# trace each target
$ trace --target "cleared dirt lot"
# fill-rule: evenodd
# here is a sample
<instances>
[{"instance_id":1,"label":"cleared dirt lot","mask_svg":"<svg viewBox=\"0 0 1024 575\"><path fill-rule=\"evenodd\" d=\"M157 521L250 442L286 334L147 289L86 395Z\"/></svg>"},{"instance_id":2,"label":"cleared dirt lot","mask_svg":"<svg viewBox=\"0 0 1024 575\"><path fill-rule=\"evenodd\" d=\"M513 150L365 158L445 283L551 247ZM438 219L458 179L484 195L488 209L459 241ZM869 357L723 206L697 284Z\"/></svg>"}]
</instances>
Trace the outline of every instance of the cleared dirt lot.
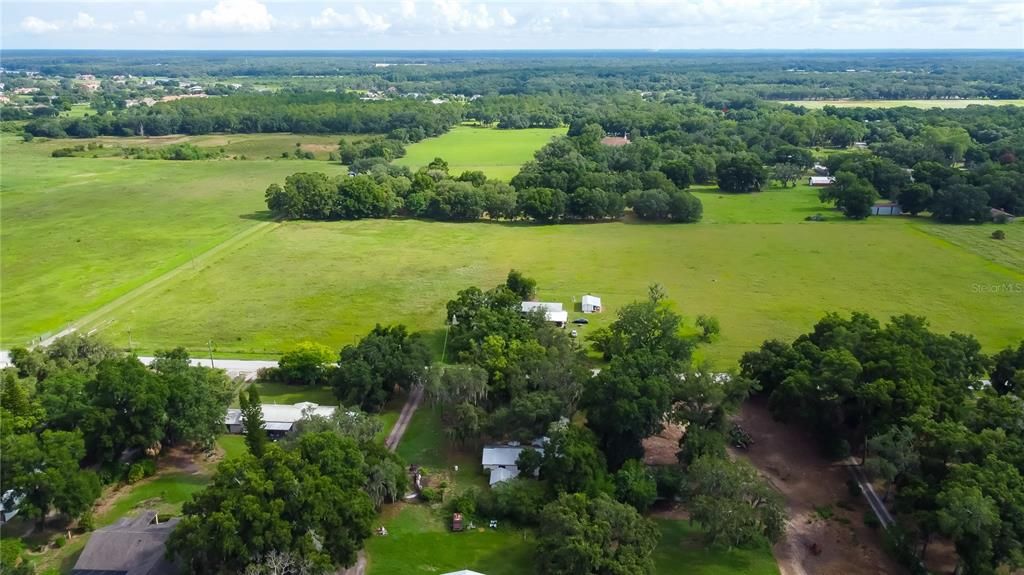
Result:
<instances>
[{"instance_id":1,"label":"cleared dirt lot","mask_svg":"<svg viewBox=\"0 0 1024 575\"><path fill-rule=\"evenodd\" d=\"M784 537L773 547L782 575L902 574L904 570L887 556L878 533L865 526L863 519L868 505L860 498L851 498L846 487L847 471L842 465L829 462L820 456L817 446L800 430L774 421L763 402L748 400L735 419L754 438L755 443L749 450L736 453L752 462L778 489L786 500L788 518ZM817 544L820 554L811 553L811 546Z\"/></svg>"}]
</instances>

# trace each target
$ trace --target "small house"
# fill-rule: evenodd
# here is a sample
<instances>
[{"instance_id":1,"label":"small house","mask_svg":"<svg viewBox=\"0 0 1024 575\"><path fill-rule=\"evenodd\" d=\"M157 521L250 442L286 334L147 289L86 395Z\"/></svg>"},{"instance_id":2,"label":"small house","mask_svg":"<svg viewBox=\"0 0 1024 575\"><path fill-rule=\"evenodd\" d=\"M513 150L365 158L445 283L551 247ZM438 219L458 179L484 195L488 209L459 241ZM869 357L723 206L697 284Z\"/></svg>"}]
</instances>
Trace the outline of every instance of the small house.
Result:
<instances>
[{"instance_id":1,"label":"small house","mask_svg":"<svg viewBox=\"0 0 1024 575\"><path fill-rule=\"evenodd\" d=\"M263 428L271 438L277 438L282 437L291 431L295 423L309 416L331 417L338 408L331 406L320 406L315 403L303 402L292 405L262 404L261 408L264 422ZM228 409L224 422L228 433L239 434L244 433L244 426L242 420L242 414L240 409Z\"/></svg>"},{"instance_id":2,"label":"small house","mask_svg":"<svg viewBox=\"0 0 1024 575\"><path fill-rule=\"evenodd\" d=\"M166 557L166 543L178 522L176 517L161 524L155 511L147 511L136 517L124 519L113 525L95 530L71 571L71 575L174 575L181 572L180 567Z\"/></svg>"},{"instance_id":3,"label":"small house","mask_svg":"<svg viewBox=\"0 0 1024 575\"><path fill-rule=\"evenodd\" d=\"M854 142L852 146L856 149L867 149L869 145L865 142Z\"/></svg>"},{"instance_id":4,"label":"small house","mask_svg":"<svg viewBox=\"0 0 1024 575\"><path fill-rule=\"evenodd\" d=\"M834 176L810 176L808 179L808 185L814 187L829 186L834 184L836 180Z\"/></svg>"},{"instance_id":5,"label":"small house","mask_svg":"<svg viewBox=\"0 0 1024 575\"><path fill-rule=\"evenodd\" d=\"M1015 219L1013 215L1003 210L996 208L990 208L990 216L993 222L998 223L1012 223Z\"/></svg>"},{"instance_id":6,"label":"small house","mask_svg":"<svg viewBox=\"0 0 1024 575\"><path fill-rule=\"evenodd\" d=\"M553 323L559 327L564 327L568 322L568 312L563 308L563 304L554 302L525 301L521 303L521 312L524 314L532 313L538 310L542 310L546 321Z\"/></svg>"},{"instance_id":7,"label":"small house","mask_svg":"<svg viewBox=\"0 0 1024 575\"><path fill-rule=\"evenodd\" d=\"M587 294L582 297L581 308L583 313L600 313L602 310L601 298Z\"/></svg>"},{"instance_id":8,"label":"small house","mask_svg":"<svg viewBox=\"0 0 1024 575\"><path fill-rule=\"evenodd\" d=\"M830 173L827 167L817 163L816 162L812 168L816 175L821 176L829 176Z\"/></svg>"},{"instance_id":9,"label":"small house","mask_svg":"<svg viewBox=\"0 0 1024 575\"><path fill-rule=\"evenodd\" d=\"M482 452L482 465L485 470L490 472L489 486L513 479L519 475L517 464L518 457L526 448L530 450L531 446L523 446L517 443L485 446ZM532 446L538 453L543 454L543 446L546 442L546 438L532 442Z\"/></svg>"},{"instance_id":10,"label":"small house","mask_svg":"<svg viewBox=\"0 0 1024 575\"><path fill-rule=\"evenodd\" d=\"M902 213L900 206L896 203L892 202L886 202L873 205L871 211L871 215L901 215Z\"/></svg>"}]
</instances>

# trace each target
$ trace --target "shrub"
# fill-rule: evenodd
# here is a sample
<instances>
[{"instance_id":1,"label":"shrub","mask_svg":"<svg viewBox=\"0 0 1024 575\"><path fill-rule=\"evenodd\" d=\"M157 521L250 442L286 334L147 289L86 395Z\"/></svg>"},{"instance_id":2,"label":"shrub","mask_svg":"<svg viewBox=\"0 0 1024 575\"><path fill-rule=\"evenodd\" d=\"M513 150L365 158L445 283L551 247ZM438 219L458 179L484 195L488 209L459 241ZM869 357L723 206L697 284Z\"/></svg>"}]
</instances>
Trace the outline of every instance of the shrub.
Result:
<instances>
[{"instance_id":1,"label":"shrub","mask_svg":"<svg viewBox=\"0 0 1024 575\"><path fill-rule=\"evenodd\" d=\"M475 516L477 509L477 501L479 497L479 490L475 488L470 488L457 495L449 500L446 505L446 509L449 513L453 513L457 512L462 514L467 517L471 517Z\"/></svg>"},{"instance_id":2,"label":"shrub","mask_svg":"<svg viewBox=\"0 0 1024 575\"><path fill-rule=\"evenodd\" d=\"M78 525L80 529L87 532L91 531L95 529L95 522L93 513L91 509L85 512L78 521Z\"/></svg>"},{"instance_id":3,"label":"shrub","mask_svg":"<svg viewBox=\"0 0 1024 575\"><path fill-rule=\"evenodd\" d=\"M1005 231L1000 229L1001 230L997 230L993 231L991 235L992 239L1001 240L1005 239L1006 237Z\"/></svg>"},{"instance_id":4,"label":"shrub","mask_svg":"<svg viewBox=\"0 0 1024 575\"><path fill-rule=\"evenodd\" d=\"M142 465L136 463L129 466L126 478L126 482L129 484L133 484L139 481L145 477L145 472Z\"/></svg>"},{"instance_id":5,"label":"shrub","mask_svg":"<svg viewBox=\"0 0 1024 575\"><path fill-rule=\"evenodd\" d=\"M439 495L438 491L432 488L428 487L421 490L420 495L421 500L427 503L431 503L439 499Z\"/></svg>"},{"instance_id":6,"label":"shrub","mask_svg":"<svg viewBox=\"0 0 1024 575\"><path fill-rule=\"evenodd\" d=\"M54 539L54 543L57 548L63 548L67 543L67 538L63 535L59 535Z\"/></svg>"}]
</instances>

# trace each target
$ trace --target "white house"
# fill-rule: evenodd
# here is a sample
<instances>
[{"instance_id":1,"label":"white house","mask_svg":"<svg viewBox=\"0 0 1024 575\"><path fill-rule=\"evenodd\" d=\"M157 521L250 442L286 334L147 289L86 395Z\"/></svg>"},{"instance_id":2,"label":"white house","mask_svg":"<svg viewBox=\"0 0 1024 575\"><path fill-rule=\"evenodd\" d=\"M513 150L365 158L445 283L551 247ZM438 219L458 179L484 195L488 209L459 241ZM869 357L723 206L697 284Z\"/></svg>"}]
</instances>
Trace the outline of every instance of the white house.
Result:
<instances>
[{"instance_id":1,"label":"white house","mask_svg":"<svg viewBox=\"0 0 1024 575\"><path fill-rule=\"evenodd\" d=\"M264 421L263 429L270 435L274 437L280 437L291 431L295 423L308 416L318 416L329 417L333 415L337 408L333 406L320 406L316 403L302 402L292 405L270 404L262 404L261 408ZM244 433L241 409L228 409L224 422L229 433L238 434Z\"/></svg>"},{"instance_id":2,"label":"white house","mask_svg":"<svg viewBox=\"0 0 1024 575\"><path fill-rule=\"evenodd\" d=\"M594 296L588 294L583 296L581 302L582 313L600 313L602 310L601 298Z\"/></svg>"},{"instance_id":3,"label":"white house","mask_svg":"<svg viewBox=\"0 0 1024 575\"><path fill-rule=\"evenodd\" d=\"M521 305L521 312L525 314L533 312L537 310L543 310L546 321L552 322L560 327L564 327L568 321L568 312L563 308L563 304L555 302L546 302L524 301Z\"/></svg>"},{"instance_id":4,"label":"white house","mask_svg":"<svg viewBox=\"0 0 1024 575\"><path fill-rule=\"evenodd\" d=\"M521 452L525 449L532 448L543 455L543 448L544 440L539 440L534 442L532 446L523 446L517 443L501 445L484 446L482 453L482 465L484 469L490 472L489 486L493 486L498 483L512 479L519 475L519 470L516 463Z\"/></svg>"},{"instance_id":5,"label":"white house","mask_svg":"<svg viewBox=\"0 0 1024 575\"><path fill-rule=\"evenodd\" d=\"M835 177L831 176L812 176L808 178L808 186L826 186L833 185L836 181Z\"/></svg>"}]
</instances>

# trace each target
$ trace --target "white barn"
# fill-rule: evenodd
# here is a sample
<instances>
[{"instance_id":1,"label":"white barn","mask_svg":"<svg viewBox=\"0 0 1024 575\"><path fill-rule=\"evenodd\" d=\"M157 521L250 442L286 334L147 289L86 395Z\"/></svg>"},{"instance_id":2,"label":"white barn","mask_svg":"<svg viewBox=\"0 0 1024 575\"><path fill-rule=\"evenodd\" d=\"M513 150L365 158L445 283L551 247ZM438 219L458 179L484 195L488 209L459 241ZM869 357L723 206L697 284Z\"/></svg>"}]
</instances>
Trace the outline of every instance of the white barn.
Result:
<instances>
[{"instance_id":1,"label":"white barn","mask_svg":"<svg viewBox=\"0 0 1024 575\"><path fill-rule=\"evenodd\" d=\"M521 312L524 314L531 313L537 310L543 310L546 321L554 323L560 327L564 327L568 322L568 313L563 307L563 303L552 302L525 301L521 303Z\"/></svg>"},{"instance_id":2,"label":"white barn","mask_svg":"<svg viewBox=\"0 0 1024 575\"><path fill-rule=\"evenodd\" d=\"M588 294L583 296L581 302L581 308L583 313L600 313L602 310L601 298L594 296Z\"/></svg>"},{"instance_id":3,"label":"white barn","mask_svg":"<svg viewBox=\"0 0 1024 575\"><path fill-rule=\"evenodd\" d=\"M337 408L333 406L320 406L316 403L302 402L293 405L271 404L262 404L261 408L264 421L263 429L271 436L280 437L291 431L295 423L308 416L315 416L329 417L333 415ZM244 432L241 409L232 408L227 410L224 422L228 433L239 434Z\"/></svg>"}]
</instances>

